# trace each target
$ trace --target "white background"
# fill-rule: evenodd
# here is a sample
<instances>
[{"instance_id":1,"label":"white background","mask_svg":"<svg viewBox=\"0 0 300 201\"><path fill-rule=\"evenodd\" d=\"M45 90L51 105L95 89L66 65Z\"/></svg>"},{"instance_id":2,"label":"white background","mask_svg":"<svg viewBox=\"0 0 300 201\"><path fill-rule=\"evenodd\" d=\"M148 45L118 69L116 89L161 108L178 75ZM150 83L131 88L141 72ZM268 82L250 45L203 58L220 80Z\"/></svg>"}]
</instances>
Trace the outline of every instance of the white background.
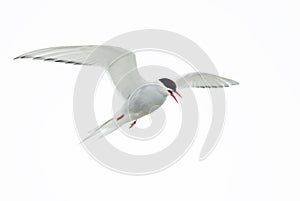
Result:
<instances>
[{"instance_id":1,"label":"white background","mask_svg":"<svg viewBox=\"0 0 300 201\"><path fill-rule=\"evenodd\" d=\"M250 1L226 0L194 1L135 1L70 1L65 0L37 1L11 1L2 2L0 13L1 27L1 70L0 74L1 102L0 111L1 125L0 156L1 160L0 185L0 200L7 200L108 200L252 200L299 200L300 170L299 158L300 148L299 127L300 97L298 88L300 41L300 6L297 0L256 0ZM199 121L203 127L189 152L175 165L160 173L144 176L131 176L119 174L103 167L91 158L79 144L73 120L72 105L72 98L74 86L80 67L76 66L25 60L11 60L16 56L35 49L54 46L69 45L100 44L115 36L126 32L146 28L163 29L179 33L195 41L209 56L217 67L220 74L240 82L239 86L226 89L227 113L223 136L214 152L205 161L199 162L198 157L209 124L208 120ZM203 118L209 119L209 99L206 91L194 90L199 101L199 109ZM106 113L103 117L99 114L99 124L111 115ZM167 100L166 105L176 106L173 100ZM102 91L100 92L109 95L111 91ZM179 110L170 116L176 116Z\"/></svg>"}]
</instances>

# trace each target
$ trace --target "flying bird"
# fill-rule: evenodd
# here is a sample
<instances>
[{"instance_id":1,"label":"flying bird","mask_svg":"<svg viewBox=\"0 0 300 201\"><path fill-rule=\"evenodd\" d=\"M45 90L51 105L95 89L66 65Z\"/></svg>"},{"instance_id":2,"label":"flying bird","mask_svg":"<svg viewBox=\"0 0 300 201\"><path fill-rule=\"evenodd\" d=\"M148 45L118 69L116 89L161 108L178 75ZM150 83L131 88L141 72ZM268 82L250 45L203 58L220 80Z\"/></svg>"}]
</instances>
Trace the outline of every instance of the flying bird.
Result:
<instances>
[{"instance_id":1,"label":"flying bird","mask_svg":"<svg viewBox=\"0 0 300 201\"><path fill-rule=\"evenodd\" d=\"M47 61L78 65L102 67L108 71L115 86L124 99L124 103L118 112L110 119L101 125L88 132L88 136L81 141L83 142L96 135L100 137L111 133L123 125L130 122L129 128L132 128L136 123L138 119L155 111L163 104L169 95L178 103L176 96L181 97L177 89L182 89L190 87L201 88L221 88L239 84L236 81L215 75L206 73L193 72L176 79L164 78L150 82L145 80L140 74L137 67L135 54L128 50L118 47L111 46L95 45L89 46L66 46L41 49L26 53L15 58L20 59L28 58Z\"/></svg>"}]
</instances>

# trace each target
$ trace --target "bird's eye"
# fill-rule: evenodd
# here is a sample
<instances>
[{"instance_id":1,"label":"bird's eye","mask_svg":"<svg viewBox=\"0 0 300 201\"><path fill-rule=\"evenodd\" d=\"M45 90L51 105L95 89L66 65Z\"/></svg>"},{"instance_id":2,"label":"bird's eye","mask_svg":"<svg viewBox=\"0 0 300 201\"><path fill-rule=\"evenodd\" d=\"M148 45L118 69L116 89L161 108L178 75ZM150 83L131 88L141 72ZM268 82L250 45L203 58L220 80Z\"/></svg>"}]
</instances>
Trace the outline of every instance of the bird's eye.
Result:
<instances>
[{"instance_id":1,"label":"bird's eye","mask_svg":"<svg viewBox=\"0 0 300 201\"><path fill-rule=\"evenodd\" d=\"M171 94L174 93L170 90L167 91Z\"/></svg>"}]
</instances>

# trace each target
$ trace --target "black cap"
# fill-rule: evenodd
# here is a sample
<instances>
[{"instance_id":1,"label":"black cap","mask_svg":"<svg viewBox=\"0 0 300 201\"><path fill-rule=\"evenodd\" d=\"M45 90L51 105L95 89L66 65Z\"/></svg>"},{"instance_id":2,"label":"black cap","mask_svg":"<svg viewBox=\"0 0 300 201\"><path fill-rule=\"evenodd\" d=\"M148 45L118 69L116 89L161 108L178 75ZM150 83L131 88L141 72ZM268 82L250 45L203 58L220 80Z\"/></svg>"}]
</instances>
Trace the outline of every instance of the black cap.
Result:
<instances>
[{"instance_id":1,"label":"black cap","mask_svg":"<svg viewBox=\"0 0 300 201\"><path fill-rule=\"evenodd\" d=\"M168 88L174 90L172 91L176 91L176 86L175 82L170 79L166 78L162 78L158 80L163 83L164 86Z\"/></svg>"}]
</instances>

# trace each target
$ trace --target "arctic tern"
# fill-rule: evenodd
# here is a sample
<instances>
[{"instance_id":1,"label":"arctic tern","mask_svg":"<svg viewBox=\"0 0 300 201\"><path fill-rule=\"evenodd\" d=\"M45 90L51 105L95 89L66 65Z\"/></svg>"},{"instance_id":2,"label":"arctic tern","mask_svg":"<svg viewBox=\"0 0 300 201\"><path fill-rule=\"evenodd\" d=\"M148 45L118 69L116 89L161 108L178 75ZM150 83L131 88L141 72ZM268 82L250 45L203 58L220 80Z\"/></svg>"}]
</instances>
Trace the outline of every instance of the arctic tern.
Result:
<instances>
[{"instance_id":1,"label":"arctic tern","mask_svg":"<svg viewBox=\"0 0 300 201\"><path fill-rule=\"evenodd\" d=\"M120 110L109 120L89 132L88 136L81 141L83 142L92 137L97 135L100 137L111 133L127 122L131 122L129 128L133 127L136 123L138 119L153 112L161 106L169 95L173 97L176 102L178 101L175 95L182 97L177 90L189 87L202 88L220 88L239 84L236 81L215 75L205 73L193 72L176 79L164 78L151 82L144 80L140 74L137 67L135 53L119 47L90 45L91 46L66 46L41 49L26 53L15 58L16 59L31 58L31 59L65 63L77 65L102 67L108 71L116 88L120 93L124 99L124 103Z\"/></svg>"}]
</instances>

